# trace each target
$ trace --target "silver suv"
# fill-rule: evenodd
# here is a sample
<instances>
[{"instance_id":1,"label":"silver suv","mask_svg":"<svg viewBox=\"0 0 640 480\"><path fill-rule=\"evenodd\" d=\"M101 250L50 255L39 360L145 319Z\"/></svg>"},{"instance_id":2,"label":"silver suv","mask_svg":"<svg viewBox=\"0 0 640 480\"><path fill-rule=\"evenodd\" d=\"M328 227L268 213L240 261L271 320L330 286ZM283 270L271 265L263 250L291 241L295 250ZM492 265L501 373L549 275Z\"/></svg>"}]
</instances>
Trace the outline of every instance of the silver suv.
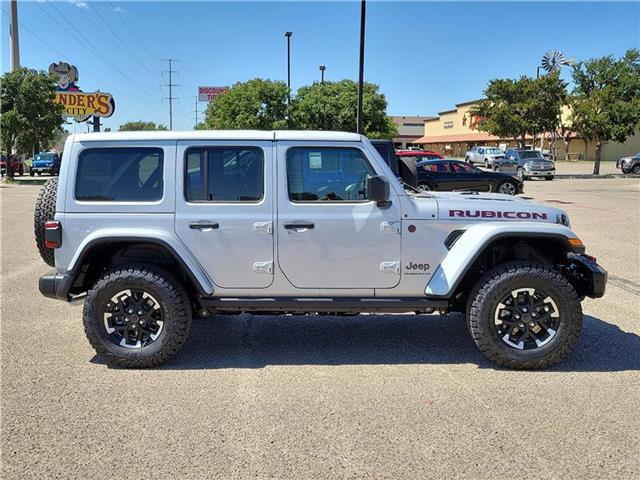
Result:
<instances>
[{"instance_id":1,"label":"silver suv","mask_svg":"<svg viewBox=\"0 0 640 480\"><path fill-rule=\"evenodd\" d=\"M495 161L505 159L505 154L501 149L494 147L475 146L465 153L465 161L472 164L477 163L481 163L487 168L493 167Z\"/></svg>"},{"instance_id":2,"label":"silver suv","mask_svg":"<svg viewBox=\"0 0 640 480\"><path fill-rule=\"evenodd\" d=\"M44 261L56 269L40 278L39 289L43 295L68 302L84 301L83 322L88 341L106 362L125 367L147 367L162 364L181 348L189 333L193 314L204 317L222 314L342 314L393 312L424 314L466 313L470 333L482 352L500 365L516 368L542 368L562 360L576 343L582 324L581 298L603 296L607 274L586 252L563 210L503 194L468 192L422 192L404 186L366 138L352 133L280 131L198 131L194 132L127 132L72 135L66 141L60 175L45 185L34 209L36 242Z\"/></svg>"}]
</instances>

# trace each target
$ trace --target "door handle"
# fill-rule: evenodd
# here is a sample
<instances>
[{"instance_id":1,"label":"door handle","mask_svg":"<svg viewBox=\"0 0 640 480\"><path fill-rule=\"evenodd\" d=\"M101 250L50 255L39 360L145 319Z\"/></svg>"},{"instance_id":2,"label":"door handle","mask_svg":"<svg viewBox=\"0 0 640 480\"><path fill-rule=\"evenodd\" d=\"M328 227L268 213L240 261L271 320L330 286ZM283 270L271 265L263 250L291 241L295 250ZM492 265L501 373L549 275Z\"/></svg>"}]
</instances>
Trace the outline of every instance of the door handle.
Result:
<instances>
[{"instance_id":1,"label":"door handle","mask_svg":"<svg viewBox=\"0 0 640 480\"><path fill-rule=\"evenodd\" d=\"M218 229L220 225L216 222L209 222L203 221L201 222L193 223L189 224L190 229L204 230L207 229Z\"/></svg>"},{"instance_id":2,"label":"door handle","mask_svg":"<svg viewBox=\"0 0 640 480\"><path fill-rule=\"evenodd\" d=\"M308 229L312 229L315 227L314 223L301 223L296 222L292 223L284 223L284 228L288 230L297 230Z\"/></svg>"}]
</instances>

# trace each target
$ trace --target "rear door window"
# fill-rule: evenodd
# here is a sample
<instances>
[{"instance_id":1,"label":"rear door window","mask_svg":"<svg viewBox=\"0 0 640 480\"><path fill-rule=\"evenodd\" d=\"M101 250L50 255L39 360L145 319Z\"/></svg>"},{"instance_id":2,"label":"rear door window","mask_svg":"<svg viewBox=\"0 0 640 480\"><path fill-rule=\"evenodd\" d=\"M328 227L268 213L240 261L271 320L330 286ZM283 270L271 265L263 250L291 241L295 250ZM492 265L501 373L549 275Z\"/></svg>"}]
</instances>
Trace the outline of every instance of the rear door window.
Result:
<instances>
[{"instance_id":1,"label":"rear door window","mask_svg":"<svg viewBox=\"0 0 640 480\"><path fill-rule=\"evenodd\" d=\"M259 202L264 196L264 159L262 149L255 147L197 147L188 149L186 153L185 192L185 200L192 202Z\"/></svg>"},{"instance_id":2,"label":"rear door window","mask_svg":"<svg viewBox=\"0 0 640 480\"><path fill-rule=\"evenodd\" d=\"M75 199L82 201L118 202L144 202L161 200L163 196L163 150L159 148L133 147L124 148L96 148L83 150L79 155L76 175L75 192Z\"/></svg>"}]
</instances>

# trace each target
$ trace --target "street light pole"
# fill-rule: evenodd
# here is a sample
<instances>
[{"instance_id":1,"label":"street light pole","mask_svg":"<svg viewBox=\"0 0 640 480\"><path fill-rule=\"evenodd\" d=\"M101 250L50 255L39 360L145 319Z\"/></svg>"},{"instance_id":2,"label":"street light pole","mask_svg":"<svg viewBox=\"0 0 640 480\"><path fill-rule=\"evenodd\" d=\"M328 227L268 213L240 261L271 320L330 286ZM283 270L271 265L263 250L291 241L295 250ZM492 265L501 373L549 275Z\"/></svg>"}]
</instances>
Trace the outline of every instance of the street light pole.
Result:
<instances>
[{"instance_id":1,"label":"street light pole","mask_svg":"<svg viewBox=\"0 0 640 480\"><path fill-rule=\"evenodd\" d=\"M320 65L319 68L321 72L321 83L324 83L324 73L326 69L326 66L324 65Z\"/></svg>"},{"instance_id":2,"label":"street light pole","mask_svg":"<svg viewBox=\"0 0 640 480\"><path fill-rule=\"evenodd\" d=\"M290 40L293 32L285 32L285 36L287 39L287 85L288 89L287 96L287 106L289 109L291 97L291 81L290 58Z\"/></svg>"},{"instance_id":3,"label":"street light pole","mask_svg":"<svg viewBox=\"0 0 640 480\"><path fill-rule=\"evenodd\" d=\"M11 48L11 70L14 71L20 69L19 41L18 23L17 0L11 0L10 5L10 26Z\"/></svg>"},{"instance_id":4,"label":"street light pole","mask_svg":"<svg viewBox=\"0 0 640 480\"><path fill-rule=\"evenodd\" d=\"M357 133L361 134L363 121L362 114L363 93L364 71L364 59L365 37L366 4L366 0L361 0L360 38L359 61L358 99L357 100Z\"/></svg>"}]
</instances>

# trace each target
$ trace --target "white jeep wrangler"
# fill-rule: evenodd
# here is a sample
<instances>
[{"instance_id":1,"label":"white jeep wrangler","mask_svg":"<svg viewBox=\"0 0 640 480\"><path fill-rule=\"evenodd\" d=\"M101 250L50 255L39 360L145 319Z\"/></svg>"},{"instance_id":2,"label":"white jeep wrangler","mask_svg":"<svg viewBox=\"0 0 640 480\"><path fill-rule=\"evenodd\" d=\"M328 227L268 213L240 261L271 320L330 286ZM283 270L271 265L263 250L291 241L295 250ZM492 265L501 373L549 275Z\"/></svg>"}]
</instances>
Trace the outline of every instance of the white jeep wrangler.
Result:
<instances>
[{"instance_id":1,"label":"white jeep wrangler","mask_svg":"<svg viewBox=\"0 0 640 480\"><path fill-rule=\"evenodd\" d=\"M563 211L506 195L471 192L421 192L402 184L366 138L352 133L280 131L200 131L192 132L138 132L71 135L66 142L59 178L45 185L34 212L36 241L44 260L56 269L40 278L39 289L44 296L69 301L84 300L83 324L90 343L105 361L128 368L161 365L181 348L189 333L193 312L202 316L248 312L259 314L335 314L373 312L411 312L418 314L465 312L471 336L481 351L497 364L515 368L543 368L562 360L576 343L582 324L581 298L603 296L607 273L587 254Z\"/></svg>"}]
</instances>

